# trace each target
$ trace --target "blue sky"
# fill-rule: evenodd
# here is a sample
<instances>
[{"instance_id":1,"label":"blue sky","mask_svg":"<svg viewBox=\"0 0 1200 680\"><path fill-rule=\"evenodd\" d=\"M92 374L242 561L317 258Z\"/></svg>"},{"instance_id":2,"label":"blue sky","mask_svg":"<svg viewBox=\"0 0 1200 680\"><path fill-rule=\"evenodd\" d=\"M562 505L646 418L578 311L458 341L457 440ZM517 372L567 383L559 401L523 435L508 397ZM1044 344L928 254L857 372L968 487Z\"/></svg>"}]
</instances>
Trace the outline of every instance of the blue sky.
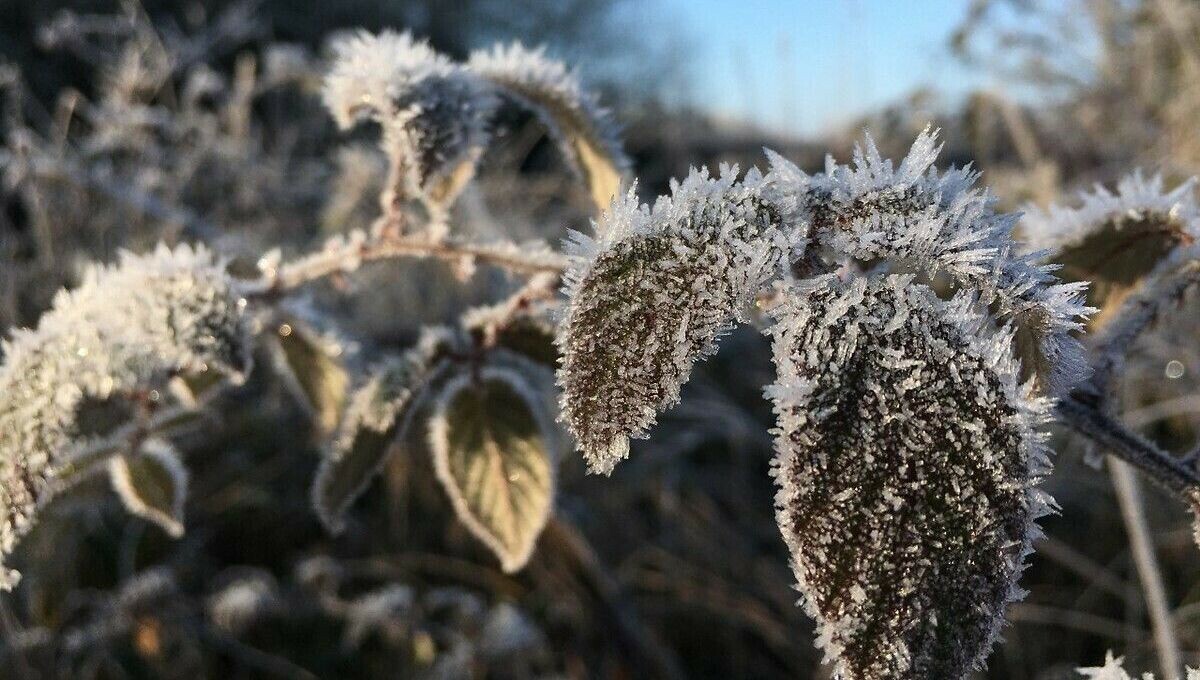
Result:
<instances>
[{"instance_id":1,"label":"blue sky","mask_svg":"<svg viewBox=\"0 0 1200 680\"><path fill-rule=\"evenodd\" d=\"M783 134L816 135L923 86L932 86L951 100L981 83L982 76L964 69L949 52L948 37L966 13L968 0L658 0L663 17L678 24L690 56L688 99L718 116L749 121Z\"/></svg>"}]
</instances>

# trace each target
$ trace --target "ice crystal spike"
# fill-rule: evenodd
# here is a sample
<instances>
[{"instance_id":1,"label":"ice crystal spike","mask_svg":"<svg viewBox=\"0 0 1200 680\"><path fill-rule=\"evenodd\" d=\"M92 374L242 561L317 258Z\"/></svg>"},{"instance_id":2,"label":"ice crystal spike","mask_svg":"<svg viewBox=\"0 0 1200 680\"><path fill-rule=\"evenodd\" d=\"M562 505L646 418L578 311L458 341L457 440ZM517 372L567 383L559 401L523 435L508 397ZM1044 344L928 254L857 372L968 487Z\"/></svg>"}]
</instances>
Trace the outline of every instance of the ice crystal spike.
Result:
<instances>
[{"instance_id":1,"label":"ice crystal spike","mask_svg":"<svg viewBox=\"0 0 1200 680\"><path fill-rule=\"evenodd\" d=\"M778 320L770 331L779 379L767 389L778 418L772 474L777 482L777 519L789 549L806 610L818 621L818 641L844 680L959 678L983 662L1003 620L1006 605L1021 595L1016 583L1036 532L1035 519L1046 512L1048 499L1034 486L1050 467L1040 427L1047 417L1048 400L1032 397L1020 383L1008 333L994 330L990 320L974 312L974 296L963 293L946 302L907 275L888 275L844 281L829 275L797 284L773 314Z\"/></svg>"},{"instance_id":2,"label":"ice crystal spike","mask_svg":"<svg viewBox=\"0 0 1200 680\"><path fill-rule=\"evenodd\" d=\"M583 88L577 76L560 62L547 58L543 48L529 49L517 42L473 53L466 65L469 69L496 84L507 94L517 99L536 113L556 140L572 166L585 175L599 209L606 207L619 190L622 178L628 171L631 164L622 147L618 130L608 111L600 105L596 96Z\"/></svg>"},{"instance_id":3,"label":"ice crystal spike","mask_svg":"<svg viewBox=\"0 0 1200 680\"><path fill-rule=\"evenodd\" d=\"M34 330L18 330L4 346L4 363L0 370L0 570L19 539L33 527L35 511L52 496L67 447L84 436L76 419L79 407L87 401L119 398L139 389L161 389L173 374L219 371L239 376L249 369L249 344L244 302L235 295L220 263L204 248L162 246L148 255L122 254L118 265L91 267L76 290L60 293ZM16 574L5 570L0 587L14 586Z\"/></svg>"},{"instance_id":4,"label":"ice crystal spike","mask_svg":"<svg viewBox=\"0 0 1200 680\"><path fill-rule=\"evenodd\" d=\"M1169 191L1164 190L1162 176L1145 177L1139 171L1120 179L1115 194L1101 186L1079 195L1079 205L1075 207L1052 205L1046 211L1030 205L1021 221L1021 234L1032 249L1043 251L1050 259L1063 265L1062 276L1074 280L1093 281L1089 296L1091 304L1112 309L1178 247L1196 243L1200 236L1200 208L1195 199L1195 179L1187 181Z\"/></svg>"},{"instance_id":5,"label":"ice crystal spike","mask_svg":"<svg viewBox=\"0 0 1200 680\"><path fill-rule=\"evenodd\" d=\"M1134 676L1128 673L1123 667L1124 657L1115 657L1110 650L1106 654L1105 665L1098 667L1078 668L1079 675L1092 680L1138 680ZM1186 672L1186 680L1200 680L1200 670L1188 668ZM1143 673L1140 680L1154 680L1154 676L1150 673Z\"/></svg>"},{"instance_id":6,"label":"ice crystal spike","mask_svg":"<svg viewBox=\"0 0 1200 680\"><path fill-rule=\"evenodd\" d=\"M693 173L651 209L639 205L633 192L614 201L598 228L598 242L577 234L574 248L575 261L565 277L565 291L569 300L558 339L562 360L558 378L562 391L562 413L593 471L607 473L627 455L629 437L643 437L659 411L674 405L695 361L715 351L715 340L737 320L766 281L777 275L798 245L789 241L788 230L792 218L754 172L739 184L729 170L716 180L703 171Z\"/></svg>"},{"instance_id":7,"label":"ice crystal spike","mask_svg":"<svg viewBox=\"0 0 1200 680\"><path fill-rule=\"evenodd\" d=\"M392 166L412 175L407 179L421 190L428 191L457 172L464 163L473 164L473 157L489 140L488 120L495 108L496 100L490 89L470 72L434 51L425 41L413 39L410 34L385 31L379 34L360 32L333 44L334 63L325 81L324 96L326 104L339 125L347 129L363 118L370 118L381 124L384 131L383 148L393 162Z\"/></svg>"},{"instance_id":8,"label":"ice crystal spike","mask_svg":"<svg viewBox=\"0 0 1200 680\"><path fill-rule=\"evenodd\" d=\"M770 154L772 169L765 180L779 191L793 196L811 227L811 253L824 253L835 260L851 259L865 264L887 263L896 271L918 271L931 280L943 276L957 288L976 292L983 303L993 305L1001 321L1013 321L1030 351L1024 354L1026 375L1035 374L1046 392L1060 395L1088 376L1081 346L1072 336L1091 309L1083 305L1081 284L1060 284L1052 273L1055 267L1041 264L1032 256L1019 254L1010 234L1016 216L995 213L993 197L974 187L978 175L968 169L951 169L941 174L932 166L940 150L935 133L927 129L918 137L899 166L882 158L869 136L855 151L852 166L841 166L829 160L826 174L808 176L775 154Z\"/></svg>"}]
</instances>

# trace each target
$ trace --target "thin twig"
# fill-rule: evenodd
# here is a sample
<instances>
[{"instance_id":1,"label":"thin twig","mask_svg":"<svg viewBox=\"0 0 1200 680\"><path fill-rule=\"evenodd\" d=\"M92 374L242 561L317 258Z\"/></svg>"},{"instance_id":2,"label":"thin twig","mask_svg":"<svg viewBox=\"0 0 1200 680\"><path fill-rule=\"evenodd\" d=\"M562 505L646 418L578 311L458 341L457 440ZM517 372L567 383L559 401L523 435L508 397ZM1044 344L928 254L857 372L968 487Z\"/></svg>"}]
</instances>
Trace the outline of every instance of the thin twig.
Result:
<instances>
[{"instance_id":1,"label":"thin twig","mask_svg":"<svg viewBox=\"0 0 1200 680\"><path fill-rule=\"evenodd\" d=\"M450 261L474 260L491 264L515 273L530 275L540 273L561 274L569 264L566 257L544 246L520 246L511 242L479 243L430 236L428 229L420 233L398 235L381 221L368 232L357 232L346 238L332 239L320 250L264 273L264 279L245 286L245 294L249 296L267 296L279 294L334 274L352 272L365 262L411 257L433 258Z\"/></svg>"},{"instance_id":2,"label":"thin twig","mask_svg":"<svg viewBox=\"0 0 1200 680\"><path fill-rule=\"evenodd\" d=\"M1063 398L1058 402L1057 410L1059 421L1105 448L1112 454L1138 468L1159 483L1186 500L1200 488L1200 476L1195 469L1129 429L1091 404L1081 400L1087 398L1077 395Z\"/></svg>"},{"instance_id":3,"label":"thin twig","mask_svg":"<svg viewBox=\"0 0 1200 680\"><path fill-rule=\"evenodd\" d=\"M1110 456L1108 460L1110 473L1128 536L1133 558L1142 587L1147 611L1149 615L1159 664L1164 677L1180 677L1182 666L1179 646L1175 635L1165 587L1151 540L1149 524L1145 515L1139 482L1131 467L1123 461Z\"/></svg>"}]
</instances>

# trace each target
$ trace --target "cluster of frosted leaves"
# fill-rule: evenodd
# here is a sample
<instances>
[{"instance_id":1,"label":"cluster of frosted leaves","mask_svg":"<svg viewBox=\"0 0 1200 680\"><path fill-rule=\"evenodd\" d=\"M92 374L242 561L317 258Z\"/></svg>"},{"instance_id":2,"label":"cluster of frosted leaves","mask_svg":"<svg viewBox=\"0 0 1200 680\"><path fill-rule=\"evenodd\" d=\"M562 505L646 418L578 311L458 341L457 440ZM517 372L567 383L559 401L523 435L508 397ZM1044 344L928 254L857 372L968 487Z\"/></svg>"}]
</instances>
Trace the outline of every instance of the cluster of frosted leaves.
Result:
<instances>
[{"instance_id":1,"label":"cluster of frosted leaves","mask_svg":"<svg viewBox=\"0 0 1200 680\"><path fill-rule=\"evenodd\" d=\"M1038 254L1019 254L1010 234L1017 216L995 213L993 196L975 186L979 175L968 168L938 172L933 164L941 150L934 132L927 130L920 134L899 166L881 157L871 138L856 148L851 165L837 165L830 157L824 174L808 175L778 155L769 152L771 168L766 180L780 191L794 195L810 228L810 256L854 260L867 267L886 262L892 270L918 272L930 281L948 281L955 289L975 291L983 305L991 305L1000 321L1011 321L1017 329L1015 340L1023 360L1026 377L1037 376L1039 385L1052 394L1063 394L1088 375L1082 347L1072 334L1081 329L1081 321L1091 310L1083 304L1084 283L1059 283L1053 273L1058 267L1041 263Z\"/></svg>"},{"instance_id":2,"label":"cluster of frosted leaves","mask_svg":"<svg viewBox=\"0 0 1200 680\"><path fill-rule=\"evenodd\" d=\"M572 265L565 275L564 289L569 301L557 339L562 356L558 377L563 416L593 471L607 474L627 455L630 437L644 437L659 411L674 405L695 361L715 351L717 339L737 320L744 320L747 307L766 282L777 276L803 244L792 237L793 201L776 195L754 170L738 183L735 169L723 168L721 178L711 178L706 171L695 171L682 183L672 183L672 196L659 198L652 209L639 204L633 191L616 199L597 227L600 236L594 240L577 232L571 245Z\"/></svg>"},{"instance_id":3,"label":"cluster of frosted leaves","mask_svg":"<svg viewBox=\"0 0 1200 680\"><path fill-rule=\"evenodd\" d=\"M487 120L495 108L495 98L481 81L430 47L426 41L414 39L410 34L384 31L376 35L361 31L333 43L334 62L324 84L325 103L340 126L347 129L363 118L373 119L383 126L385 152L402 160L415 174L414 182L423 188L452 173L472 154L488 142Z\"/></svg>"},{"instance_id":4,"label":"cluster of frosted leaves","mask_svg":"<svg viewBox=\"0 0 1200 680\"><path fill-rule=\"evenodd\" d=\"M945 302L910 276L893 274L842 280L832 274L796 284L785 302L771 312L778 322L770 329L779 379L767 389L778 417L773 475L777 483L777 519L790 552L806 610L819 622L819 643L844 680L887 678L960 678L984 660L1002 622L1006 604L1023 594L1015 584L1036 533L1035 519L1046 512L1049 500L1034 486L1050 469L1040 426L1048 416L1049 402L1020 383L1008 333L977 312L975 296L964 292Z\"/></svg>"},{"instance_id":5,"label":"cluster of frosted leaves","mask_svg":"<svg viewBox=\"0 0 1200 680\"><path fill-rule=\"evenodd\" d=\"M411 421L418 397L430 378L437 356L450 340L444 330L431 329L426 331L418 345L403 355L386 360L371 370L368 378L349 398L344 414L317 472L312 489L312 501L319 518L334 533L343 529L345 511L363 492L382 467Z\"/></svg>"},{"instance_id":6,"label":"cluster of frosted leaves","mask_svg":"<svg viewBox=\"0 0 1200 680\"><path fill-rule=\"evenodd\" d=\"M1195 180L1189 180L1169 191L1164 191L1162 177L1158 175L1147 178L1139 171L1120 179L1115 194L1100 185L1079 195L1079 205L1075 207L1053 205L1045 210L1030 206L1021 221L1020 228L1023 239L1034 249L1041 250L1063 265L1062 275L1072 280L1093 281L1089 299L1095 306L1112 307L1124 297L1124 293L1141 282L1178 247L1195 243L1200 236L1200 209L1195 200Z\"/></svg>"},{"instance_id":7,"label":"cluster of frosted leaves","mask_svg":"<svg viewBox=\"0 0 1200 680\"><path fill-rule=\"evenodd\" d=\"M1079 668L1078 672L1084 677L1093 680L1139 680L1134 676L1129 674L1123 667L1123 657L1114 657L1111 651L1106 654L1105 665L1097 667ZM1190 669L1186 669L1186 680L1200 680L1200 670ZM1139 677L1143 680L1155 680L1152 673L1144 673Z\"/></svg>"},{"instance_id":8,"label":"cluster of frosted leaves","mask_svg":"<svg viewBox=\"0 0 1200 680\"><path fill-rule=\"evenodd\" d=\"M517 43L474 53L466 64L455 63L407 33L388 31L375 34L360 31L333 44L334 62L324 84L324 101L339 125L347 129L366 117L380 123L384 130L383 147L395 166L413 174L404 178L436 203L449 203L473 173L476 159L491 137L490 121L502 92L534 110L553 135L569 161L585 175L594 196L605 204L616 192L629 165L609 115L563 64L547 58L541 49L528 49Z\"/></svg>"},{"instance_id":9,"label":"cluster of frosted leaves","mask_svg":"<svg viewBox=\"0 0 1200 680\"><path fill-rule=\"evenodd\" d=\"M77 289L59 293L35 330L19 330L3 345L4 363L0 370L0 563L14 548L17 540L31 529L36 511L56 491L59 466L66 464L69 449L89 437L78 416L83 405L121 399L138 390L161 388L172 375L216 371L238 377L249 368L249 345L245 303L233 290L221 264L204 248L162 247L147 255L122 254L116 266L92 266ZM6 570L0 577L0 588L11 588L17 574Z\"/></svg>"},{"instance_id":10,"label":"cluster of frosted leaves","mask_svg":"<svg viewBox=\"0 0 1200 680\"><path fill-rule=\"evenodd\" d=\"M468 67L485 78L500 84L508 94L519 99L537 113L575 168L588 176L588 184L592 187L594 200L601 206L607 206L619 190L622 176L630 169L631 163L623 150L618 129L609 112L601 106L596 96L583 88L577 75L560 62L546 58L544 48L530 49L515 42L508 45L498 45L489 50L473 52L468 61Z\"/></svg>"}]
</instances>

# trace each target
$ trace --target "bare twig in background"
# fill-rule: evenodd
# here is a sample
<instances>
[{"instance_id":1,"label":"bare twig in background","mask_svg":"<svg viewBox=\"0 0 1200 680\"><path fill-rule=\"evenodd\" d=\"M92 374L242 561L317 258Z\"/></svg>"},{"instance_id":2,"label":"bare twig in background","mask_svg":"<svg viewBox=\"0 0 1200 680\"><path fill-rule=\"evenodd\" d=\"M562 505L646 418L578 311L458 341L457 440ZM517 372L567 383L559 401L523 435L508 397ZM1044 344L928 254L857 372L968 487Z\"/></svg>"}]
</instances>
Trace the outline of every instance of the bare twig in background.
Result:
<instances>
[{"instance_id":1,"label":"bare twig in background","mask_svg":"<svg viewBox=\"0 0 1200 680\"><path fill-rule=\"evenodd\" d=\"M1161 570L1155 555L1148 521L1146 517L1139 482L1130 465L1118 459L1109 456L1108 465L1129 539L1130 546L1139 579L1141 583L1154 637L1160 668L1165 678L1181 677L1183 666Z\"/></svg>"}]
</instances>

